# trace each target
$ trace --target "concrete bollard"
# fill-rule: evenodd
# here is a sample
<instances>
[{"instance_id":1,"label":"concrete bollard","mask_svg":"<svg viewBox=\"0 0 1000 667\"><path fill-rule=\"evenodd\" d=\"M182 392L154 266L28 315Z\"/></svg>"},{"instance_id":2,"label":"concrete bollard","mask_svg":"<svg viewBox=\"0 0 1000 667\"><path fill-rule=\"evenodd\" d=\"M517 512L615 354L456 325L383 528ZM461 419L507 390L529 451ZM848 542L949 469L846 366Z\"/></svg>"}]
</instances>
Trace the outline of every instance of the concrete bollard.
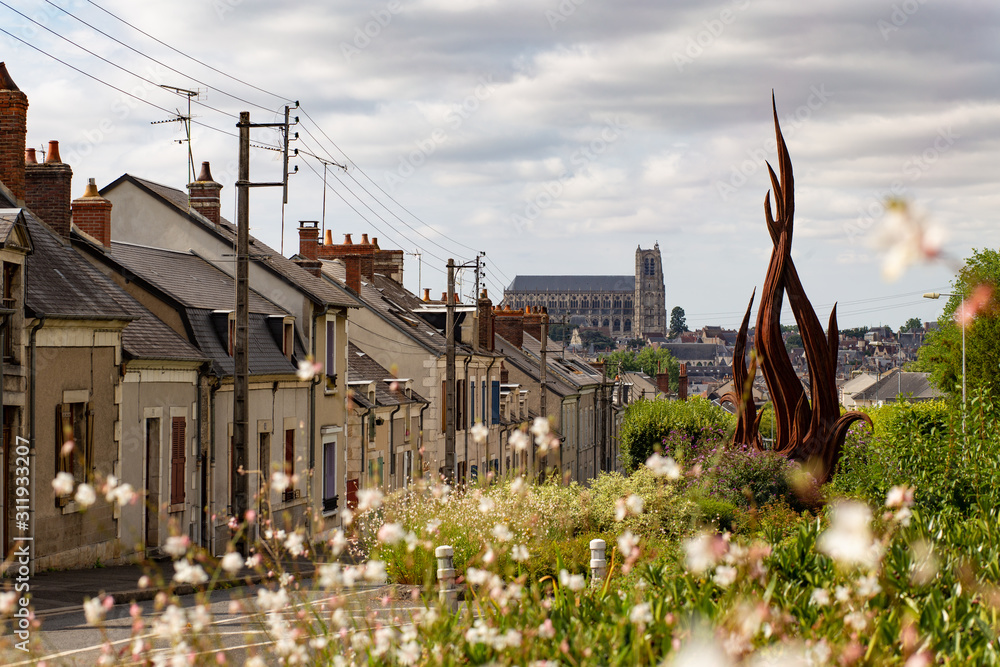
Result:
<instances>
[{"instance_id":1,"label":"concrete bollard","mask_svg":"<svg viewBox=\"0 0 1000 667\"><path fill-rule=\"evenodd\" d=\"M457 592L455 586L455 573L453 557L454 552L452 547L447 545L436 547L435 554L438 566L437 573L437 577L439 584L439 598L442 604L446 605L453 612L457 610Z\"/></svg>"},{"instance_id":2,"label":"concrete bollard","mask_svg":"<svg viewBox=\"0 0 1000 667\"><path fill-rule=\"evenodd\" d=\"M591 556L590 565L592 578L591 585L595 587L599 585L604 579L607 573L606 544L605 540L601 539L592 539L590 543Z\"/></svg>"}]
</instances>

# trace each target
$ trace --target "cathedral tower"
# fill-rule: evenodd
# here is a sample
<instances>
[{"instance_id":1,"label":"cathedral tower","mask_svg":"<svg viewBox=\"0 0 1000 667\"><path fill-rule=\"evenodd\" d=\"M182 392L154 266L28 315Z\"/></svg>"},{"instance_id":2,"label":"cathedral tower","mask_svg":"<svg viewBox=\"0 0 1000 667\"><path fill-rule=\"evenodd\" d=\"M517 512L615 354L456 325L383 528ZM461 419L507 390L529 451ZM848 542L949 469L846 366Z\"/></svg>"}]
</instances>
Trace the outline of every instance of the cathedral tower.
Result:
<instances>
[{"instance_id":1,"label":"cathedral tower","mask_svg":"<svg viewBox=\"0 0 1000 667\"><path fill-rule=\"evenodd\" d=\"M665 290L661 256L657 242L652 249L643 250L641 247L637 247L635 259L635 284L634 315L636 337L658 336L665 337L668 328L666 314Z\"/></svg>"}]
</instances>

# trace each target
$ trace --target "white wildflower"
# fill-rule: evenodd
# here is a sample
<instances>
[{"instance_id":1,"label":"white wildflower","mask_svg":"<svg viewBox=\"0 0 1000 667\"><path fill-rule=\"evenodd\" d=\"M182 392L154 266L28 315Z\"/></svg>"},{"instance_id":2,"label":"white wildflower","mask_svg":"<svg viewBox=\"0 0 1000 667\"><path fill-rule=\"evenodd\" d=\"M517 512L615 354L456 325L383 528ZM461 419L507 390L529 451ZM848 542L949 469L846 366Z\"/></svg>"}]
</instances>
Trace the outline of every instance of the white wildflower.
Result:
<instances>
[{"instance_id":1,"label":"white wildflower","mask_svg":"<svg viewBox=\"0 0 1000 667\"><path fill-rule=\"evenodd\" d=\"M244 558L239 552L228 552L221 560L220 567L229 574L236 574L244 567Z\"/></svg>"},{"instance_id":2,"label":"white wildflower","mask_svg":"<svg viewBox=\"0 0 1000 667\"><path fill-rule=\"evenodd\" d=\"M282 493L290 487L292 482L291 478L285 473L281 471L274 471L271 475L270 488L277 493Z\"/></svg>"},{"instance_id":3,"label":"white wildflower","mask_svg":"<svg viewBox=\"0 0 1000 667\"><path fill-rule=\"evenodd\" d=\"M304 552L304 536L297 532L290 534L283 544L291 556L295 557L301 556Z\"/></svg>"},{"instance_id":4,"label":"white wildflower","mask_svg":"<svg viewBox=\"0 0 1000 667\"><path fill-rule=\"evenodd\" d=\"M265 588L258 589L257 600L258 608L264 611L280 611L286 607L289 602L289 598L285 589L280 587L273 592Z\"/></svg>"},{"instance_id":5,"label":"white wildflower","mask_svg":"<svg viewBox=\"0 0 1000 667\"><path fill-rule=\"evenodd\" d=\"M630 610L629 617L630 622L637 624L647 624L652 623L653 619L650 604L644 602L634 607Z\"/></svg>"},{"instance_id":6,"label":"white wildflower","mask_svg":"<svg viewBox=\"0 0 1000 667\"><path fill-rule=\"evenodd\" d=\"M850 598L850 590L848 587L841 585L836 586L834 591L834 595L837 601L842 602L847 602Z\"/></svg>"},{"instance_id":7,"label":"white wildflower","mask_svg":"<svg viewBox=\"0 0 1000 667\"><path fill-rule=\"evenodd\" d=\"M338 588L344 584L341 569L341 564L336 562L320 565L319 570L319 586L324 589Z\"/></svg>"},{"instance_id":8,"label":"white wildflower","mask_svg":"<svg viewBox=\"0 0 1000 667\"><path fill-rule=\"evenodd\" d=\"M684 546L686 557L686 565L688 570L695 574L700 574L715 566L717 559L715 544L715 538L709 534L703 533L696 537L685 541Z\"/></svg>"},{"instance_id":9,"label":"white wildflower","mask_svg":"<svg viewBox=\"0 0 1000 667\"><path fill-rule=\"evenodd\" d=\"M559 579L560 584L572 591L581 591L585 586L585 579L583 575L575 574L570 574L566 569L560 570Z\"/></svg>"},{"instance_id":10,"label":"white wildflower","mask_svg":"<svg viewBox=\"0 0 1000 667\"><path fill-rule=\"evenodd\" d=\"M370 489L363 489L358 492L358 504L356 510L359 515L367 511L378 509L382 505L384 497L382 492L376 488Z\"/></svg>"},{"instance_id":11,"label":"white wildflower","mask_svg":"<svg viewBox=\"0 0 1000 667\"><path fill-rule=\"evenodd\" d=\"M482 444L486 442L489 434L489 428L481 422L477 422L470 430L470 434L472 435L473 439L476 444Z\"/></svg>"},{"instance_id":12,"label":"white wildflower","mask_svg":"<svg viewBox=\"0 0 1000 667\"><path fill-rule=\"evenodd\" d=\"M96 500L96 493L94 489L91 485L84 483L78 485L74 498L77 504L82 508L87 508L94 504Z\"/></svg>"},{"instance_id":13,"label":"white wildflower","mask_svg":"<svg viewBox=\"0 0 1000 667\"><path fill-rule=\"evenodd\" d=\"M69 472L59 472L53 480L52 482L52 486L57 496L64 496L72 494L74 486L74 478Z\"/></svg>"},{"instance_id":14,"label":"white wildflower","mask_svg":"<svg viewBox=\"0 0 1000 667\"><path fill-rule=\"evenodd\" d=\"M342 529L336 529L332 538L328 541L331 548L332 555L337 558L345 549L347 545L347 539Z\"/></svg>"},{"instance_id":15,"label":"white wildflower","mask_svg":"<svg viewBox=\"0 0 1000 667\"><path fill-rule=\"evenodd\" d=\"M389 545L393 545L398 543L404 539L406 534L402 526L397 523L384 523L379 529L376 536L378 541L383 544Z\"/></svg>"},{"instance_id":16,"label":"white wildflower","mask_svg":"<svg viewBox=\"0 0 1000 667\"><path fill-rule=\"evenodd\" d=\"M364 576L366 580L372 583L385 583L387 576L386 568L384 562L376 560L369 560L366 565L364 571Z\"/></svg>"},{"instance_id":17,"label":"white wildflower","mask_svg":"<svg viewBox=\"0 0 1000 667\"><path fill-rule=\"evenodd\" d=\"M17 592L13 591L6 591L4 592L0 592L0 617L10 614L15 608L16 602L18 598Z\"/></svg>"},{"instance_id":18,"label":"white wildflower","mask_svg":"<svg viewBox=\"0 0 1000 667\"><path fill-rule=\"evenodd\" d=\"M859 632L864 630L867 626L867 620L864 614L859 611L853 611L844 616L844 623Z\"/></svg>"},{"instance_id":19,"label":"white wildflower","mask_svg":"<svg viewBox=\"0 0 1000 667\"><path fill-rule=\"evenodd\" d=\"M496 524L492 531L493 536L500 542L507 542L513 539L513 535L509 529L505 524Z\"/></svg>"},{"instance_id":20,"label":"white wildflower","mask_svg":"<svg viewBox=\"0 0 1000 667\"><path fill-rule=\"evenodd\" d=\"M514 430L509 437L509 445L517 452L522 452L526 451L530 444L530 439L527 434L520 430Z\"/></svg>"},{"instance_id":21,"label":"white wildflower","mask_svg":"<svg viewBox=\"0 0 1000 667\"><path fill-rule=\"evenodd\" d=\"M626 530L618 537L617 542L618 548L623 557L627 558L631 556L634 550L638 545L639 541L630 530Z\"/></svg>"},{"instance_id":22,"label":"white wildflower","mask_svg":"<svg viewBox=\"0 0 1000 667\"><path fill-rule=\"evenodd\" d=\"M188 560L184 560L179 560L174 562L175 572L172 580L178 583L187 583L197 585L204 583L208 581L208 577L201 565L193 564Z\"/></svg>"},{"instance_id":23,"label":"white wildflower","mask_svg":"<svg viewBox=\"0 0 1000 667\"><path fill-rule=\"evenodd\" d=\"M540 445L545 438L550 432L550 424L548 418L541 416L535 418L529 430L535 436L536 444Z\"/></svg>"},{"instance_id":24,"label":"white wildflower","mask_svg":"<svg viewBox=\"0 0 1000 667\"><path fill-rule=\"evenodd\" d=\"M859 596L866 598L871 598L881 592L881 587L878 581L878 577L874 574L870 574L868 575L859 577L859 578L856 584L856 589Z\"/></svg>"},{"instance_id":25,"label":"white wildflower","mask_svg":"<svg viewBox=\"0 0 1000 667\"><path fill-rule=\"evenodd\" d=\"M875 541L870 528L872 515L867 505L853 501L841 501L833 506L831 514L831 527L817 539L817 549L842 565L847 566L859 565L870 569L874 568L881 558L881 546Z\"/></svg>"},{"instance_id":26,"label":"white wildflower","mask_svg":"<svg viewBox=\"0 0 1000 667\"><path fill-rule=\"evenodd\" d=\"M92 626L99 626L104 620L107 610L102 598L96 597L85 601L83 605L86 622Z\"/></svg>"},{"instance_id":27,"label":"white wildflower","mask_svg":"<svg viewBox=\"0 0 1000 667\"><path fill-rule=\"evenodd\" d=\"M307 357L299 362L297 371L297 375L300 380L306 382L311 380L322 371L322 363L314 362L311 357Z\"/></svg>"},{"instance_id":28,"label":"white wildflower","mask_svg":"<svg viewBox=\"0 0 1000 667\"><path fill-rule=\"evenodd\" d=\"M106 500L109 502L114 502L121 506L131 503L136 494L132 485L128 483L125 483L111 488L106 494Z\"/></svg>"},{"instance_id":29,"label":"white wildflower","mask_svg":"<svg viewBox=\"0 0 1000 667\"><path fill-rule=\"evenodd\" d=\"M527 484L523 476L518 476L511 482L510 489L511 493L518 495L522 493L527 490Z\"/></svg>"},{"instance_id":30,"label":"white wildflower","mask_svg":"<svg viewBox=\"0 0 1000 667\"><path fill-rule=\"evenodd\" d=\"M478 507L479 511L484 514L488 514L494 510L496 506L495 502L490 496L484 496L480 499Z\"/></svg>"},{"instance_id":31,"label":"white wildflower","mask_svg":"<svg viewBox=\"0 0 1000 667\"><path fill-rule=\"evenodd\" d=\"M815 588L812 592L809 602L814 605L822 607L830 604L830 596L828 591L823 588Z\"/></svg>"},{"instance_id":32,"label":"white wildflower","mask_svg":"<svg viewBox=\"0 0 1000 667\"><path fill-rule=\"evenodd\" d=\"M625 501L626 507L629 512L633 514L638 515L642 513L644 508L644 501L642 497L635 494L630 494Z\"/></svg>"},{"instance_id":33,"label":"white wildflower","mask_svg":"<svg viewBox=\"0 0 1000 667\"><path fill-rule=\"evenodd\" d=\"M892 509L912 506L913 502L913 489L905 485L896 485L891 488L887 494L885 506Z\"/></svg>"},{"instance_id":34,"label":"white wildflower","mask_svg":"<svg viewBox=\"0 0 1000 667\"><path fill-rule=\"evenodd\" d=\"M647 459L646 464L651 470L655 476L665 477L669 480L676 480L680 478L682 473L681 469L672 457L662 457L659 453L655 453Z\"/></svg>"},{"instance_id":35,"label":"white wildflower","mask_svg":"<svg viewBox=\"0 0 1000 667\"><path fill-rule=\"evenodd\" d=\"M926 218L913 212L907 203L898 200L888 202L886 216L877 233L873 238L875 246L885 250L885 256L883 262L883 278L890 282L897 280L909 266L919 261L934 259L940 255L945 238L944 228L929 223Z\"/></svg>"},{"instance_id":36,"label":"white wildflower","mask_svg":"<svg viewBox=\"0 0 1000 667\"><path fill-rule=\"evenodd\" d=\"M523 545L514 545L511 550L511 558L517 562L525 562L529 560L530 556L528 549Z\"/></svg>"},{"instance_id":37,"label":"white wildflower","mask_svg":"<svg viewBox=\"0 0 1000 667\"><path fill-rule=\"evenodd\" d=\"M726 588L736 581L737 575L737 568L727 565L719 565L716 569L713 580L719 587Z\"/></svg>"},{"instance_id":38,"label":"white wildflower","mask_svg":"<svg viewBox=\"0 0 1000 667\"><path fill-rule=\"evenodd\" d=\"M187 551L190 544L189 538L185 535L174 536L168 537L163 546L162 549L165 553L175 558L178 558L184 555Z\"/></svg>"}]
</instances>

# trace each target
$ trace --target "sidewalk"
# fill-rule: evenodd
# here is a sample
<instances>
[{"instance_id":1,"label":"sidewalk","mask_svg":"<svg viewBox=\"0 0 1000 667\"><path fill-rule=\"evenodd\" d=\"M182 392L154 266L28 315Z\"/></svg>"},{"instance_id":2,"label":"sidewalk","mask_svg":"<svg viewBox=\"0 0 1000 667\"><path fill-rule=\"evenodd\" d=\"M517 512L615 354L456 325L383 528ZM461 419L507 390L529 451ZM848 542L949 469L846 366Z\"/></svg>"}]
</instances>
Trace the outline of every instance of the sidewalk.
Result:
<instances>
[{"instance_id":1,"label":"sidewalk","mask_svg":"<svg viewBox=\"0 0 1000 667\"><path fill-rule=\"evenodd\" d=\"M37 572L29 581L33 607L39 616L69 609L81 609L85 600L103 593L113 596L116 604L153 599L161 589L156 586L157 579L169 584L174 573L173 560L159 560L145 564L121 565L79 570ZM215 589L259 583L265 576L249 569L245 569L236 576L222 574L214 585ZM304 560L282 562L283 568L300 578L311 576L315 567L313 563ZM177 594L188 594L195 590L193 586L186 584L173 587ZM0 579L0 590L12 589L15 582L11 578ZM139 588L139 578L148 574L152 583L145 589ZM158 570L160 577L155 576Z\"/></svg>"}]
</instances>

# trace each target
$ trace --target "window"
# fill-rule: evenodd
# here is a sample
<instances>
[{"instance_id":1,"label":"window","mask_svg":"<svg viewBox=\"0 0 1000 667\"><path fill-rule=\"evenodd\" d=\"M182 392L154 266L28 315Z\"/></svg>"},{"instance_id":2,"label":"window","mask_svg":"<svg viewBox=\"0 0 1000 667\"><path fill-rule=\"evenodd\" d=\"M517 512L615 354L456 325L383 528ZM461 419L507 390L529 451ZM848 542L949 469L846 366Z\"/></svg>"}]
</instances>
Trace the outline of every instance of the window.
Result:
<instances>
[{"instance_id":1,"label":"window","mask_svg":"<svg viewBox=\"0 0 1000 667\"><path fill-rule=\"evenodd\" d=\"M56 405L57 417L56 440L55 446L56 452L57 472L65 472L72 475L76 484L93 482L92 444L94 417L92 403L77 402L75 403L64 403ZM59 506L65 506L72 497L68 495L59 498Z\"/></svg>"},{"instance_id":2,"label":"window","mask_svg":"<svg viewBox=\"0 0 1000 667\"><path fill-rule=\"evenodd\" d=\"M284 455L284 465L283 472L290 478L294 475L295 429L287 429L285 432ZM283 492L283 500L287 502L295 498L294 491L291 485Z\"/></svg>"},{"instance_id":3,"label":"window","mask_svg":"<svg viewBox=\"0 0 1000 667\"><path fill-rule=\"evenodd\" d=\"M235 336L235 318L233 313L230 313L228 319L228 352L229 356L234 356Z\"/></svg>"},{"instance_id":4,"label":"window","mask_svg":"<svg viewBox=\"0 0 1000 667\"><path fill-rule=\"evenodd\" d=\"M323 512L332 512L336 510L338 505L337 482L337 436L334 434L322 435L323 443Z\"/></svg>"},{"instance_id":5,"label":"window","mask_svg":"<svg viewBox=\"0 0 1000 667\"><path fill-rule=\"evenodd\" d=\"M2 307L10 309L16 308L15 293L15 283L19 266L14 263L4 262L2 277L3 282L2 291ZM3 337L2 355L5 363L16 363L15 353L14 328L11 324L11 316L7 316L0 325L0 333Z\"/></svg>"},{"instance_id":6,"label":"window","mask_svg":"<svg viewBox=\"0 0 1000 667\"><path fill-rule=\"evenodd\" d=\"M492 406L492 411L491 420L492 424L500 424L500 399L501 389L499 381L495 380L491 382L491 388L492 398L491 402Z\"/></svg>"},{"instance_id":7,"label":"window","mask_svg":"<svg viewBox=\"0 0 1000 667\"><path fill-rule=\"evenodd\" d=\"M469 405L470 410L469 417L470 424L474 424L476 421L476 383L473 378L470 382Z\"/></svg>"},{"instance_id":8,"label":"window","mask_svg":"<svg viewBox=\"0 0 1000 667\"><path fill-rule=\"evenodd\" d=\"M170 505L184 504L185 500L185 473L186 451L186 417L173 417L171 421L171 454Z\"/></svg>"},{"instance_id":9,"label":"window","mask_svg":"<svg viewBox=\"0 0 1000 667\"><path fill-rule=\"evenodd\" d=\"M286 358L291 359L293 355L294 345L294 321L290 318L285 318L283 322L283 326L282 345L283 353Z\"/></svg>"},{"instance_id":10,"label":"window","mask_svg":"<svg viewBox=\"0 0 1000 667\"><path fill-rule=\"evenodd\" d=\"M327 388L332 389L336 380L336 321L326 321L326 347L325 372L327 379Z\"/></svg>"}]
</instances>

